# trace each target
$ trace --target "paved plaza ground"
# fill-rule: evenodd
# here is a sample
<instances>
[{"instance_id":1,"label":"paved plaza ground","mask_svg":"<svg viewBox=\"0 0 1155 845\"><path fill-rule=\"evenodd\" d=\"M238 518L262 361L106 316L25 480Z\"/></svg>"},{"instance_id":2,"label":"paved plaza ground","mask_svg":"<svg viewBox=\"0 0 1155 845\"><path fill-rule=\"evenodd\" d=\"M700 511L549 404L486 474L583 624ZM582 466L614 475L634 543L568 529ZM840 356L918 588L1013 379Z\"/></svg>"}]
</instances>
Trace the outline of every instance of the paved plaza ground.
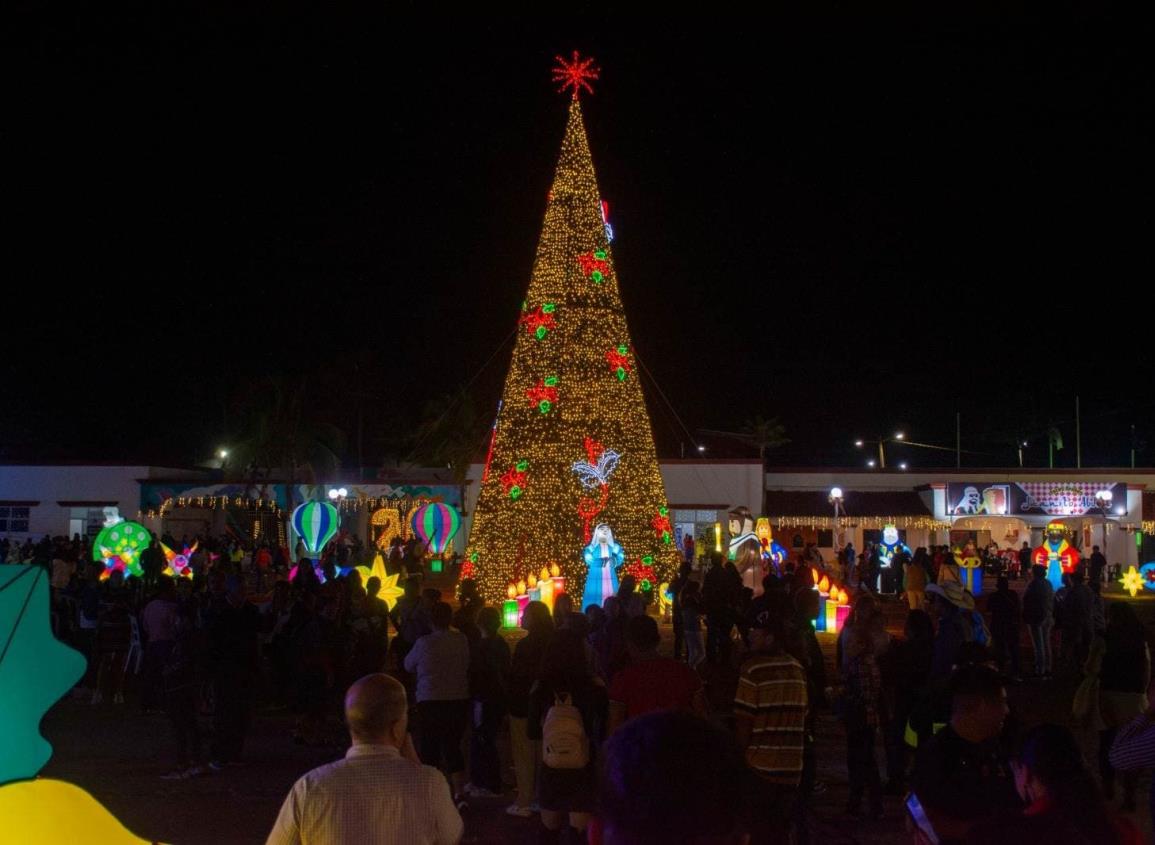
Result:
<instances>
[{"instance_id":1,"label":"paved plaza ground","mask_svg":"<svg viewBox=\"0 0 1155 845\"><path fill-rule=\"evenodd\" d=\"M142 714L131 691L127 705L92 705L78 698L66 699L50 710L42 728L54 748L54 756L42 774L82 785L139 836L170 843L262 843L290 786L304 771L342 756L348 741L335 724L331 747L306 747L294 744L290 737L293 720L289 712L257 708L245 753L246 765L190 781L163 781L158 776L168 769L171 744L166 716ZM827 790L814 798L815 843L884 843L908 841L899 798L887 798L885 818L880 823L848 818L844 813L847 795L844 735L839 723L828 711L820 716L818 728L819 778ZM517 845L536 841L537 819L516 819L503 813L513 793L499 800L477 801L466 816L466 842ZM1024 683L1010 690L1013 709L1027 726L1040 721L1067 722L1076 679ZM729 677L711 678L711 694L721 718L734 680ZM898 633L906 606L892 600L886 604L889 628ZM1136 602L1149 631L1155 630L1155 601ZM1151 826L1144 810L1147 778L1140 783L1140 812L1136 818L1150 838ZM829 664L833 661L833 636L820 635ZM1093 739L1083 737L1089 761L1095 760ZM508 757L508 736L503 737L503 753ZM506 768L507 783L512 783L512 769ZM663 629L667 649L671 631Z\"/></svg>"}]
</instances>

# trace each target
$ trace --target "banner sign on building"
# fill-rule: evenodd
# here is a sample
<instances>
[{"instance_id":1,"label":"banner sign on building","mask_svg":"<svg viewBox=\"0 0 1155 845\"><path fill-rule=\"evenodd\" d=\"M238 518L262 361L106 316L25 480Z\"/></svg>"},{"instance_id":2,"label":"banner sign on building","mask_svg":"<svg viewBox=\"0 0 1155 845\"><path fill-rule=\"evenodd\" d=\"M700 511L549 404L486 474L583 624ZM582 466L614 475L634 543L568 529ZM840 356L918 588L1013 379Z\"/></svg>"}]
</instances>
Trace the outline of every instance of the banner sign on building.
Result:
<instances>
[{"instance_id":1,"label":"banner sign on building","mask_svg":"<svg viewBox=\"0 0 1155 845\"><path fill-rule=\"evenodd\" d=\"M1127 506L1127 485L1123 483L1081 482L1058 481L1054 482L1001 482L997 483L977 482L947 483L947 514L952 516L988 515L1007 516L1028 515L1061 516L1102 515L1096 496L1105 489L1113 495L1111 509Z\"/></svg>"}]
</instances>

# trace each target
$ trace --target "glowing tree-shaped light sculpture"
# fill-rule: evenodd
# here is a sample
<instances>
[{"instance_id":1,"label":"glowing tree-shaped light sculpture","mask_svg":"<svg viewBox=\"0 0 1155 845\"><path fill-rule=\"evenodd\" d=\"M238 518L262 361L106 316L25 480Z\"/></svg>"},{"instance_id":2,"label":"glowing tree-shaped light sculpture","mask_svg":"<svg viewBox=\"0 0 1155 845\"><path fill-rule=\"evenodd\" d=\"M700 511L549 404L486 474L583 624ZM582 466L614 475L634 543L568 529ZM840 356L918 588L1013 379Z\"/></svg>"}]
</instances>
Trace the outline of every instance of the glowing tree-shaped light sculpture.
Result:
<instances>
[{"instance_id":1,"label":"glowing tree-shaped light sculpture","mask_svg":"<svg viewBox=\"0 0 1155 845\"><path fill-rule=\"evenodd\" d=\"M596 543L599 595L613 588L614 576L602 581L604 560L652 559L657 584L670 579L679 561L634 350L620 296L619 279L603 216L603 208L585 132L579 95L599 73L589 60L577 58L559 61L554 77L573 97L528 289L519 317L519 330L488 455L466 553L484 596L494 602L505 599L508 586L545 561L557 561L565 573L568 594L581 597L586 593L584 551L593 543L595 527L604 525L622 553L601 557L602 543Z\"/></svg>"}]
</instances>

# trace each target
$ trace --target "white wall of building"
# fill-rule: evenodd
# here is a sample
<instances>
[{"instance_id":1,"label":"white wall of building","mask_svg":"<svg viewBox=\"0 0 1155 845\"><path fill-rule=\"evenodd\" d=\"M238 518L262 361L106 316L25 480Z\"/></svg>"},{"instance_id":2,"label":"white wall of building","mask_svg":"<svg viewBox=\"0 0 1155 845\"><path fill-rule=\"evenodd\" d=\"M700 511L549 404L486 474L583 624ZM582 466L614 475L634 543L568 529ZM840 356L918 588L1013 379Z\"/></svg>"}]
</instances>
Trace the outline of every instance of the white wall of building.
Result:
<instances>
[{"instance_id":1,"label":"white wall of building","mask_svg":"<svg viewBox=\"0 0 1155 845\"><path fill-rule=\"evenodd\" d=\"M17 466L0 466L0 500L36 502L30 506L28 533L10 535L19 538L69 534L73 508L58 504L62 501L100 502L118 507L122 516L135 520L140 504L139 480L154 478L176 479L202 477L203 473L193 470L143 466L56 466L21 465Z\"/></svg>"}]
</instances>

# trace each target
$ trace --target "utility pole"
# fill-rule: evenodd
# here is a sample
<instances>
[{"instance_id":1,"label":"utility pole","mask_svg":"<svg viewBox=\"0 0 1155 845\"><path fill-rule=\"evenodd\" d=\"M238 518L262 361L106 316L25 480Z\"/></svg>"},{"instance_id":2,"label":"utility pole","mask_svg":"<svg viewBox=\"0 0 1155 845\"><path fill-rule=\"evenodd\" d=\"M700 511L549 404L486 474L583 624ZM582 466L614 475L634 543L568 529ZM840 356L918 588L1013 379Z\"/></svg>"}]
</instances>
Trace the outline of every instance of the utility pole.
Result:
<instances>
[{"instance_id":1,"label":"utility pole","mask_svg":"<svg viewBox=\"0 0 1155 845\"><path fill-rule=\"evenodd\" d=\"M1081 468L1081 428L1080 405L1080 398L1076 395L1076 433L1077 455L1077 468Z\"/></svg>"},{"instance_id":2,"label":"utility pole","mask_svg":"<svg viewBox=\"0 0 1155 845\"><path fill-rule=\"evenodd\" d=\"M961 412L956 411L956 468L961 468Z\"/></svg>"}]
</instances>

